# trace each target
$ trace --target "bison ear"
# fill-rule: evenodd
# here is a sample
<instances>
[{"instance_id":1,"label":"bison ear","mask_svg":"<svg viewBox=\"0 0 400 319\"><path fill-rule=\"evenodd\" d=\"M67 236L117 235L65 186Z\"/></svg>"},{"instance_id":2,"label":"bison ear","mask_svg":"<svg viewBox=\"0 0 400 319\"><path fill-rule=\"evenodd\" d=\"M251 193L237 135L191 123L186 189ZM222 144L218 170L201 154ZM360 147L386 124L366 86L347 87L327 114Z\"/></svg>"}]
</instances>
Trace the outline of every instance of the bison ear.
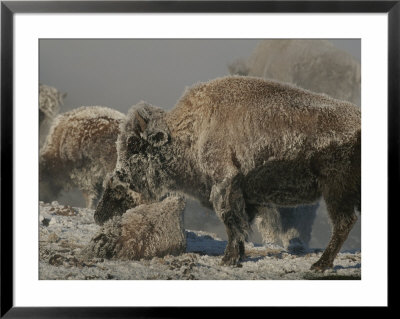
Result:
<instances>
[{"instance_id":1,"label":"bison ear","mask_svg":"<svg viewBox=\"0 0 400 319\"><path fill-rule=\"evenodd\" d=\"M141 137L145 139L148 134L147 132L151 124L154 120L160 116L162 110L144 101L139 102L139 103L132 107L128 116L130 119L129 129L133 129L136 134Z\"/></svg>"},{"instance_id":2,"label":"bison ear","mask_svg":"<svg viewBox=\"0 0 400 319\"><path fill-rule=\"evenodd\" d=\"M127 115L133 120L130 121L131 129L135 134L137 136L144 140L151 145L155 147L161 146L165 144L169 141L169 132L168 128L166 124L163 120L164 111L160 108L151 105L143 101L141 101L136 105L132 108L131 115Z\"/></svg>"}]
</instances>

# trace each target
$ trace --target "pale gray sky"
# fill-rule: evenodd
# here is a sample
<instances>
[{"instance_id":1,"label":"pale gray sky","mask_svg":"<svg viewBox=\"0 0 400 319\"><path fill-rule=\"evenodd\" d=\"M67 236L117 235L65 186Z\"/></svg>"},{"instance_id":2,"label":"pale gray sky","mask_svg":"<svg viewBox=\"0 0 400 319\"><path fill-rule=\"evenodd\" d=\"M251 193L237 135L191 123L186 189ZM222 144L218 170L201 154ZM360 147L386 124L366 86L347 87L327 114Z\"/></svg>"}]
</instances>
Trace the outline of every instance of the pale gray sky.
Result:
<instances>
[{"instance_id":1,"label":"pale gray sky","mask_svg":"<svg viewBox=\"0 0 400 319\"><path fill-rule=\"evenodd\" d=\"M167 109L172 108L183 92L185 87L200 81L204 81L228 74L227 64L240 57L247 57L251 54L259 40L194 39L182 40L158 39L154 40L108 39L48 39L40 41L39 81L44 84L53 86L68 94L61 112L85 105L101 105L117 109L125 113L133 105L142 100ZM331 40L334 45L352 54L356 59L360 60L360 40Z\"/></svg>"}]
</instances>

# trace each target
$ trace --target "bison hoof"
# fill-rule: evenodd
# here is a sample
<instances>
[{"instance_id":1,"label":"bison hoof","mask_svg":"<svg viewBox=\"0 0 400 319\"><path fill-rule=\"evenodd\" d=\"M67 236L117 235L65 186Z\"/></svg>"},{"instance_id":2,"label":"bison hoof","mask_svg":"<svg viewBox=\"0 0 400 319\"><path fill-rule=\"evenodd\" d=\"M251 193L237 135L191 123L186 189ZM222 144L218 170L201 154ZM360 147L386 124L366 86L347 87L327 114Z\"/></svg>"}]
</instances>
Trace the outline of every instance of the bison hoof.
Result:
<instances>
[{"instance_id":1,"label":"bison hoof","mask_svg":"<svg viewBox=\"0 0 400 319\"><path fill-rule=\"evenodd\" d=\"M94 220L96 224L102 226L107 219L108 218L105 218L101 216L100 215L95 213L94 216Z\"/></svg>"},{"instance_id":2,"label":"bison hoof","mask_svg":"<svg viewBox=\"0 0 400 319\"><path fill-rule=\"evenodd\" d=\"M237 254L225 254L221 261L220 265L225 266L242 267L240 260L241 259L239 255Z\"/></svg>"},{"instance_id":3,"label":"bison hoof","mask_svg":"<svg viewBox=\"0 0 400 319\"><path fill-rule=\"evenodd\" d=\"M241 268L242 266L242 264L238 261L240 260L232 259L226 259L225 257L223 258L222 259L220 263L221 266L228 266Z\"/></svg>"},{"instance_id":4,"label":"bison hoof","mask_svg":"<svg viewBox=\"0 0 400 319\"><path fill-rule=\"evenodd\" d=\"M313 270L319 272L324 272L326 269L331 268L333 267L333 263L323 262L322 262L319 260L311 266L310 270Z\"/></svg>"},{"instance_id":5,"label":"bison hoof","mask_svg":"<svg viewBox=\"0 0 400 319\"><path fill-rule=\"evenodd\" d=\"M244 256L244 251L245 251L243 242L238 242L237 244L235 243L228 243L224 255L220 264L221 265L238 267L242 267L240 263L240 260L242 260Z\"/></svg>"}]
</instances>

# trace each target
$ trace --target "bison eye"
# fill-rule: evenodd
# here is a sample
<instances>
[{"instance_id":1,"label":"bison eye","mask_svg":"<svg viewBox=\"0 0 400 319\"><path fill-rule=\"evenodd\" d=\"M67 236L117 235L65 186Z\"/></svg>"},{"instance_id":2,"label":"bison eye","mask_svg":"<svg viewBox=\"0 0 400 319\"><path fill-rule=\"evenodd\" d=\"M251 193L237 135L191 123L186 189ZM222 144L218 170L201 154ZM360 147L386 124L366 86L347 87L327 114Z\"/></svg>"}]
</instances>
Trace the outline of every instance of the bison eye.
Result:
<instances>
[{"instance_id":1,"label":"bison eye","mask_svg":"<svg viewBox=\"0 0 400 319\"><path fill-rule=\"evenodd\" d=\"M161 132L158 132L149 136L148 139L151 145L156 146L156 147L161 146L168 142L169 138L168 134L164 132L160 131Z\"/></svg>"},{"instance_id":2,"label":"bison eye","mask_svg":"<svg viewBox=\"0 0 400 319\"><path fill-rule=\"evenodd\" d=\"M165 137L165 135L161 132L159 132L151 136L151 138L152 142L156 143L162 141Z\"/></svg>"}]
</instances>

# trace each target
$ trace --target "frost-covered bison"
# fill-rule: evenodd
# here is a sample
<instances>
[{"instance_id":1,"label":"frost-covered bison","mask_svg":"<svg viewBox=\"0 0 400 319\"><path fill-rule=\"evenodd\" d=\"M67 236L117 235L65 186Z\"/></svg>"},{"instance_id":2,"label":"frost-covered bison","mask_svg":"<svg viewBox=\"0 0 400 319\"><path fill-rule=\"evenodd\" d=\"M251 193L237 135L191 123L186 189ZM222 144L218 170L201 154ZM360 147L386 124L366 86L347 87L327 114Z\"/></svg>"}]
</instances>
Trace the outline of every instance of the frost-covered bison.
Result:
<instances>
[{"instance_id":1,"label":"frost-covered bison","mask_svg":"<svg viewBox=\"0 0 400 319\"><path fill-rule=\"evenodd\" d=\"M40 148L42 146L51 124L54 119L59 112L60 108L67 93L60 93L56 88L46 85L40 84L39 89L39 131L40 137L39 144Z\"/></svg>"},{"instance_id":2,"label":"frost-covered bison","mask_svg":"<svg viewBox=\"0 0 400 319\"><path fill-rule=\"evenodd\" d=\"M177 196L169 196L160 202L149 204L142 204L134 208L129 209L121 216L115 216L106 222L98 233L92 238L90 243L84 250L83 254L90 258L96 257L100 258L130 260L149 259L155 257L162 257L166 255L178 255L185 252L186 246L186 239L183 224L183 213L185 205L184 198Z\"/></svg>"},{"instance_id":3,"label":"frost-covered bison","mask_svg":"<svg viewBox=\"0 0 400 319\"><path fill-rule=\"evenodd\" d=\"M334 98L349 101L360 106L361 98L361 70L360 63L348 53L337 48L329 41L317 39L269 39L260 41L249 58L237 60L228 66L230 74L257 76L267 79L284 81L315 92L327 94ZM264 208L255 220L264 242L270 242L280 243L290 251L296 252L305 250L310 239L318 204L301 206L294 208Z\"/></svg>"},{"instance_id":4,"label":"frost-covered bison","mask_svg":"<svg viewBox=\"0 0 400 319\"><path fill-rule=\"evenodd\" d=\"M205 206L213 209L225 224L228 237L228 242L222 262L228 265L237 265L244 254L244 244L250 223L263 206L293 206L316 202L322 195L326 202L333 225L332 237L325 251L313 268L322 270L333 265L333 261L357 218L353 208L360 208L361 150L361 140L360 109L355 105L284 84L258 78L233 76L217 79L196 85L186 91L172 110L167 112L143 102L139 103L130 110L117 141L118 159L115 170L96 209L95 220L101 224L116 213L121 202L114 198L115 188L124 188L126 193L131 191L138 192L145 198L155 200L168 191L179 191L196 198Z\"/></svg>"},{"instance_id":5,"label":"frost-covered bison","mask_svg":"<svg viewBox=\"0 0 400 319\"><path fill-rule=\"evenodd\" d=\"M58 115L54 121L45 142L40 152L39 163L39 198L47 203L55 200L61 191L76 187L82 191L88 208L94 208L104 188L103 184L106 174L112 172L117 161L116 142L119 131L119 125L126 118L124 114L109 108L97 106L83 107Z\"/></svg>"},{"instance_id":6,"label":"frost-covered bison","mask_svg":"<svg viewBox=\"0 0 400 319\"><path fill-rule=\"evenodd\" d=\"M337 48L329 41L316 39L267 39L259 42L255 49L248 59L239 59L228 66L229 70L231 74L254 76L291 83L308 90L319 93L324 93L334 98L351 102L359 106L361 105L361 67L359 62L348 53Z\"/></svg>"}]
</instances>

